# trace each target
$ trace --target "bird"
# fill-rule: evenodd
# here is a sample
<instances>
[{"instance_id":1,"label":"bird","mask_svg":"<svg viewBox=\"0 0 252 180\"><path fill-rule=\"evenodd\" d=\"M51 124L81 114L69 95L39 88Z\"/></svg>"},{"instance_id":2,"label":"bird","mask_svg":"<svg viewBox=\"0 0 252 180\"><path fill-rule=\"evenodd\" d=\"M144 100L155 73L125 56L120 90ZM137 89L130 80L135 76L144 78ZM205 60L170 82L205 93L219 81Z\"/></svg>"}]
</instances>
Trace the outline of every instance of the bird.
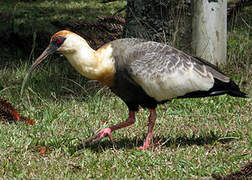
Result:
<instances>
[{"instance_id":1,"label":"bird","mask_svg":"<svg viewBox=\"0 0 252 180\"><path fill-rule=\"evenodd\" d=\"M21 93L31 72L48 56L56 52L64 55L73 67L82 75L89 79L96 80L109 87L114 94L121 98L128 108L128 116L126 121L117 124L100 130L94 135L83 142L87 143L96 142L108 136L112 144L114 144L112 136L113 131L127 127L134 124L136 120L135 115L140 107L149 110L148 125L148 132L142 146L137 149L142 150L146 150L150 145L157 114L156 109L157 105L165 103L177 98L197 98L227 94L231 96L246 98L247 96L230 78L220 71L212 64L201 58L187 54L169 45L153 41L135 38L125 38L114 40L105 44L97 50L92 49L88 44L86 40L76 33L66 30L62 30L57 32L51 37L49 45L35 61L27 72L23 81Z\"/></svg>"}]
</instances>

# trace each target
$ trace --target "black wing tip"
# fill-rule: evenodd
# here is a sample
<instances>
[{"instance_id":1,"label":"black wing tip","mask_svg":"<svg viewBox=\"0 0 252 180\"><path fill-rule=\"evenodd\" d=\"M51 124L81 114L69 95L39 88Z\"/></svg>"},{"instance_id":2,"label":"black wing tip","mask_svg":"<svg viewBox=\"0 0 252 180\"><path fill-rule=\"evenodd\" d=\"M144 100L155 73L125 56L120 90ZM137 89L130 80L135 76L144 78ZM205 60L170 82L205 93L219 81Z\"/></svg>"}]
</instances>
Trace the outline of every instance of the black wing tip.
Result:
<instances>
[{"instance_id":1,"label":"black wing tip","mask_svg":"<svg viewBox=\"0 0 252 180\"><path fill-rule=\"evenodd\" d=\"M199 98L204 97L215 96L227 94L234 97L243 98L250 98L250 96L240 90L239 86L236 84L231 80L227 83L221 81L217 79L215 79L215 84L213 88L212 88L208 91L197 91L185 94L185 95L178 97L179 98Z\"/></svg>"},{"instance_id":2,"label":"black wing tip","mask_svg":"<svg viewBox=\"0 0 252 180\"><path fill-rule=\"evenodd\" d=\"M234 97L248 98L250 97L245 93L240 91L229 91L228 94Z\"/></svg>"},{"instance_id":3,"label":"black wing tip","mask_svg":"<svg viewBox=\"0 0 252 180\"><path fill-rule=\"evenodd\" d=\"M237 84L236 84L231 80L229 83L229 90L227 94L232 95L230 96L245 98L249 98L249 97L246 93L242 92Z\"/></svg>"}]
</instances>

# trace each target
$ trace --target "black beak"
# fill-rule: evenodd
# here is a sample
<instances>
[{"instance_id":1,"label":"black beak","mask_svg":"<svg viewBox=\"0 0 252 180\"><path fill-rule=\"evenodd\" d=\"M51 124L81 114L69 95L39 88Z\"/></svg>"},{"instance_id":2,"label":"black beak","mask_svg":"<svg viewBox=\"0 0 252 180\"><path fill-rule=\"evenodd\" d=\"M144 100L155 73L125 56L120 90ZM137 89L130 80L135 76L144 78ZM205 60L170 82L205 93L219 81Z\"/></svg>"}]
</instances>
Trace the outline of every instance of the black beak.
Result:
<instances>
[{"instance_id":1,"label":"black beak","mask_svg":"<svg viewBox=\"0 0 252 180\"><path fill-rule=\"evenodd\" d=\"M35 61L30 68L25 76L25 77L22 84L21 92L21 96L22 96L25 84L29 76L38 65L47 57L55 52L57 52L55 51L59 48L57 46L51 43Z\"/></svg>"}]
</instances>

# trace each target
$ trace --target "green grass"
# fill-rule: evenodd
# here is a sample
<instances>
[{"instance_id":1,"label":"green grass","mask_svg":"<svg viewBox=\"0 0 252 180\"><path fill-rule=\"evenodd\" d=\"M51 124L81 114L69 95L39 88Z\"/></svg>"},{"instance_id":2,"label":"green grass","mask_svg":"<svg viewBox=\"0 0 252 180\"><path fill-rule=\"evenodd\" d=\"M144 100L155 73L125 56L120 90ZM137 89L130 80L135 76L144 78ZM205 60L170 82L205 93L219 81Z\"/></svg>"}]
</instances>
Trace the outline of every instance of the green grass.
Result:
<instances>
[{"instance_id":1,"label":"green grass","mask_svg":"<svg viewBox=\"0 0 252 180\"><path fill-rule=\"evenodd\" d=\"M156 124L152 147L145 152L138 151L136 147L141 146L147 132L147 125L148 111L141 109L137 115L137 122L132 127L113 132L115 146L112 146L107 138L96 144L88 145L82 148L80 139L85 139L91 136L98 130L125 120L127 116L127 106L106 88L99 84L81 77L69 64L64 57L55 56L50 58L32 74L27 83L24 95L20 97L21 84L26 72L31 64L22 62L18 63L10 58L10 63L5 66L0 66L0 96L13 104L20 114L35 120L35 125L31 126L20 122L16 124L0 123L0 178L7 179L110 179L136 178L147 179L197 179L208 177L213 173L224 175L238 170L248 162L252 160L252 100L235 98L226 95L211 98L174 100L157 108L158 120ZM234 20L234 26L230 29L228 39L228 66L220 68L240 85L243 91L251 93L252 82L251 59L251 31L240 18L247 20L249 9ZM39 147L45 147L49 150L45 153L40 153ZM45 1L46 4L54 1Z\"/></svg>"},{"instance_id":2,"label":"green grass","mask_svg":"<svg viewBox=\"0 0 252 180\"><path fill-rule=\"evenodd\" d=\"M32 126L23 123L11 124L1 123L0 130L0 166L0 176L4 178L46 179L107 178L155 178L168 177L173 179L191 177L202 177L209 176L213 173L225 174L238 169L247 162L251 161L252 133L251 117L252 105L251 99L239 99L227 96L220 96L214 98L175 100L157 108L159 118L155 127L154 146L145 152L138 151L136 148L142 144L147 131L147 122L148 112L141 109L137 116L137 121L134 126L113 133L115 140L115 147L112 146L107 138L98 143L77 150L81 144L80 139L85 139L93 135L92 129L97 130L124 120L127 116L127 108L120 99L116 97L105 88L83 78L73 71L69 64L56 62L46 64L34 73L27 85L24 97L19 97L22 80L28 67L26 64L1 69L1 87L0 96L6 99L14 105L22 115L35 119L36 123ZM38 148L40 146L49 148L46 154L40 154Z\"/></svg>"},{"instance_id":3,"label":"green grass","mask_svg":"<svg viewBox=\"0 0 252 180\"><path fill-rule=\"evenodd\" d=\"M15 32L20 31L26 31L29 33L35 29L44 29L45 26L47 30L54 32L58 30L50 23L56 20L62 22L77 22L82 20L91 21L96 20L97 15L106 15L116 13L119 9L124 7L127 1L117 1L110 3L99 3L102 1L94 0L73 0L75 1L67 0L62 0L58 1L50 0L40 0L32 1L28 3L24 1L10 0L2 0L0 3L0 14L5 14L4 18L5 17L10 17L8 21L12 21L12 23L10 24ZM1 26L0 30L7 28L9 28L8 26ZM6 25L6 21L2 23Z\"/></svg>"}]
</instances>

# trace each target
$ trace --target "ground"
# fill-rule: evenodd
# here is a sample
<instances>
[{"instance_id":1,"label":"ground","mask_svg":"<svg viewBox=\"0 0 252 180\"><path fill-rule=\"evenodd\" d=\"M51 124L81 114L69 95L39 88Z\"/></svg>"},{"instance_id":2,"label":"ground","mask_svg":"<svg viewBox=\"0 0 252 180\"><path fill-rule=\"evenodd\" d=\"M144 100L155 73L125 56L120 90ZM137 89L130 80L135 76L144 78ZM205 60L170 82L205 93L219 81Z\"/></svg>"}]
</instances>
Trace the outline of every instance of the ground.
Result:
<instances>
[{"instance_id":1,"label":"ground","mask_svg":"<svg viewBox=\"0 0 252 180\"><path fill-rule=\"evenodd\" d=\"M251 150L252 146L252 100L235 98L226 95L212 98L174 100L157 108L158 119L151 148L144 152L136 149L142 144L147 132L148 111L141 109L137 115L137 123L131 127L113 133L115 145L111 145L109 139L105 138L100 143L82 146L81 140L91 136L100 129L125 120L127 116L127 106L106 88L96 82L87 80L78 74L68 63L65 58L57 55L51 57L34 72L27 83L24 95L20 96L22 80L32 62L41 51L37 47L38 41L35 42L34 54L29 48L27 54L17 50L12 55L8 45L6 51L0 53L0 97L10 102L20 115L35 120L35 124L31 126L22 122L12 123L0 122L0 177L7 179L20 178L27 179L109 179L137 178L150 179L164 178L171 179L190 179L210 178L214 173L223 176L238 170L252 160ZM251 39L251 7L246 7L242 13L235 17L229 25L228 40L228 62L226 66L220 66L220 69L233 79L246 93L252 94ZM15 11L8 10L7 2L0 1L1 17L16 15L18 20L25 16L37 16L29 11L29 6L34 5L38 17L42 13L53 21L66 17L63 12L71 13L71 7L80 7L78 13L71 17L76 18L82 14L81 8L85 5L86 9L96 14L92 7L108 14L122 8L118 5L106 5L109 11L102 9L100 4L95 4L96 0L90 4L85 1L75 4L71 1L63 1L64 3L53 1L37 1L8 4L13 6ZM53 16L51 12L61 12ZM50 24L49 19L42 22ZM15 22L12 30L15 32ZM69 11L62 11L63 7ZM90 21L94 20L90 16Z\"/></svg>"}]
</instances>

